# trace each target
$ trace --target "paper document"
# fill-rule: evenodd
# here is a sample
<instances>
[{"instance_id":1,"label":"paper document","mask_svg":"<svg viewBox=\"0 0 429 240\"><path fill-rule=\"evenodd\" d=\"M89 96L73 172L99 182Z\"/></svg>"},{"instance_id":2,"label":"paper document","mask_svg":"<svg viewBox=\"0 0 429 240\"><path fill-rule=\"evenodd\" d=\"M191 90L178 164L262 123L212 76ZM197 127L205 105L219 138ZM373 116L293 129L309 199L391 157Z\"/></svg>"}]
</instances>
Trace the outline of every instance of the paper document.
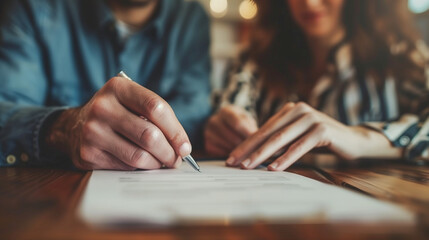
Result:
<instances>
[{"instance_id":1,"label":"paper document","mask_svg":"<svg viewBox=\"0 0 429 240\"><path fill-rule=\"evenodd\" d=\"M97 225L134 224L176 224L237 223L261 221L277 223L296 221L313 221L317 222L338 221L358 221L375 222L379 221L409 223L413 222L413 214L397 206L384 202L335 186L326 184L295 174L287 172L270 172L265 169L251 170L243 170L225 167L224 162L215 161L213 162L199 162L201 169L201 173L194 170L187 164L182 164L179 169L167 169L144 171L94 171L86 189L79 210L81 215L87 222Z\"/></svg>"}]
</instances>

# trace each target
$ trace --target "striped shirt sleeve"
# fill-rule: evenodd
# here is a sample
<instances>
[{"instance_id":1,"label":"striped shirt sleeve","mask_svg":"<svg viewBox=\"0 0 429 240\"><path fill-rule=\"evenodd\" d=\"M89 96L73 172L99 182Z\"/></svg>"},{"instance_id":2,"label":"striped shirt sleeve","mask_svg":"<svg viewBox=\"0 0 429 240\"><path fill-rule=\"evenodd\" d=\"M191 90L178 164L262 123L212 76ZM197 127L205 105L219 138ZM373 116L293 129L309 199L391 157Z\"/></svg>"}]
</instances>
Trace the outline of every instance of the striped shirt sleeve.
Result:
<instances>
[{"instance_id":1,"label":"striped shirt sleeve","mask_svg":"<svg viewBox=\"0 0 429 240\"><path fill-rule=\"evenodd\" d=\"M394 146L399 147L405 148L404 154L406 159L412 161L429 161L429 118L421 119L416 115L410 114L404 114L399 120L391 122L369 122L365 124L365 125L381 132L389 139Z\"/></svg>"},{"instance_id":2,"label":"striped shirt sleeve","mask_svg":"<svg viewBox=\"0 0 429 240\"><path fill-rule=\"evenodd\" d=\"M410 161L429 161L429 63L429 52L423 42L418 42L414 51L409 52L410 59L424 71L421 78L409 77L402 84L398 84L398 101L402 107L403 113L398 120L386 122L373 122L365 123L365 125L382 132L391 142L395 146L405 148L404 157Z\"/></svg>"},{"instance_id":3,"label":"striped shirt sleeve","mask_svg":"<svg viewBox=\"0 0 429 240\"><path fill-rule=\"evenodd\" d=\"M218 105L218 108L222 107L226 105L234 105L240 107L245 110L253 117L257 120L258 116L255 105L259 95L259 89L256 85L257 80L255 74L255 66L250 62L246 62L241 65L236 65L231 72L228 79L226 87L220 97L220 101Z\"/></svg>"}]
</instances>

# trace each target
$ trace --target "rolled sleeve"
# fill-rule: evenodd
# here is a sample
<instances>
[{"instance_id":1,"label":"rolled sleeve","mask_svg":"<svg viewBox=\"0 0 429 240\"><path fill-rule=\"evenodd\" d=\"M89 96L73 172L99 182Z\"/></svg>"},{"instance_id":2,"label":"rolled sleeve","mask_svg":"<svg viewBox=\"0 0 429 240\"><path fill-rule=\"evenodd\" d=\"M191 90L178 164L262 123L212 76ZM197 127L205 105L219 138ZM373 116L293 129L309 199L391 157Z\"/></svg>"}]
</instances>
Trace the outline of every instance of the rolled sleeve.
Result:
<instances>
[{"instance_id":1,"label":"rolled sleeve","mask_svg":"<svg viewBox=\"0 0 429 240\"><path fill-rule=\"evenodd\" d=\"M39 140L42 126L48 117L64 110L66 108L60 107L52 107L48 108L38 107L18 107L14 106L15 109L3 127L0 133L0 166L18 166L22 165L35 166L44 166L54 164L55 159L47 157L41 157L46 155L41 153ZM2 105L6 105L3 102Z\"/></svg>"}]
</instances>

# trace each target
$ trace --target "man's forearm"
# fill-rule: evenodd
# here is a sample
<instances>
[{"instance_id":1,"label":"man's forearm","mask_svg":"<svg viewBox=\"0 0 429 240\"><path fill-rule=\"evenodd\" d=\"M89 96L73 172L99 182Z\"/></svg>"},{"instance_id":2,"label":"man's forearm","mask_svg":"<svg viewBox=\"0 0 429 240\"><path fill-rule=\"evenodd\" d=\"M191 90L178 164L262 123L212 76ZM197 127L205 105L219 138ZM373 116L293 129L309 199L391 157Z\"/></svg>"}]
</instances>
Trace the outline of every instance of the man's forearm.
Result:
<instances>
[{"instance_id":1,"label":"man's forearm","mask_svg":"<svg viewBox=\"0 0 429 240\"><path fill-rule=\"evenodd\" d=\"M66 110L55 116L49 121L45 127L45 129L40 138L41 142L40 143L42 147L42 152L49 152L54 155L61 155L71 157L74 152L74 150L70 148L77 145L71 144L72 141L76 141L73 130L77 124L76 123L76 117L79 112L80 111L76 108Z\"/></svg>"}]
</instances>

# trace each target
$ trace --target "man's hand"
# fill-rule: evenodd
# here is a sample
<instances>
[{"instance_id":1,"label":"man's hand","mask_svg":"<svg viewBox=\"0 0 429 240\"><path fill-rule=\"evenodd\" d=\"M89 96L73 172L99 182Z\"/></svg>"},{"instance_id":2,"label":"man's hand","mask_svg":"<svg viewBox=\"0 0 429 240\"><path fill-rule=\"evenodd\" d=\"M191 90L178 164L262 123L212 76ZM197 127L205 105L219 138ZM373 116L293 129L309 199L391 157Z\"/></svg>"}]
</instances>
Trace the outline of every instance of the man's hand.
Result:
<instances>
[{"instance_id":1,"label":"man's hand","mask_svg":"<svg viewBox=\"0 0 429 240\"><path fill-rule=\"evenodd\" d=\"M208 154L212 156L222 157L226 156L245 139L258 130L257 124L254 118L250 116L244 109L231 105L223 107L214 115L209 119L204 132L205 142L205 148Z\"/></svg>"},{"instance_id":2,"label":"man's hand","mask_svg":"<svg viewBox=\"0 0 429 240\"><path fill-rule=\"evenodd\" d=\"M64 111L49 130L46 135L46 143L51 148L55 148L70 156L75 166L81 169L117 169L121 170L144 169L156 169L164 165L168 167L176 167L182 162L181 157L191 153L191 146L188 137L168 103L156 94L136 83L120 77L114 77L105 84L93 97L88 103L81 107Z\"/></svg>"}]
</instances>

